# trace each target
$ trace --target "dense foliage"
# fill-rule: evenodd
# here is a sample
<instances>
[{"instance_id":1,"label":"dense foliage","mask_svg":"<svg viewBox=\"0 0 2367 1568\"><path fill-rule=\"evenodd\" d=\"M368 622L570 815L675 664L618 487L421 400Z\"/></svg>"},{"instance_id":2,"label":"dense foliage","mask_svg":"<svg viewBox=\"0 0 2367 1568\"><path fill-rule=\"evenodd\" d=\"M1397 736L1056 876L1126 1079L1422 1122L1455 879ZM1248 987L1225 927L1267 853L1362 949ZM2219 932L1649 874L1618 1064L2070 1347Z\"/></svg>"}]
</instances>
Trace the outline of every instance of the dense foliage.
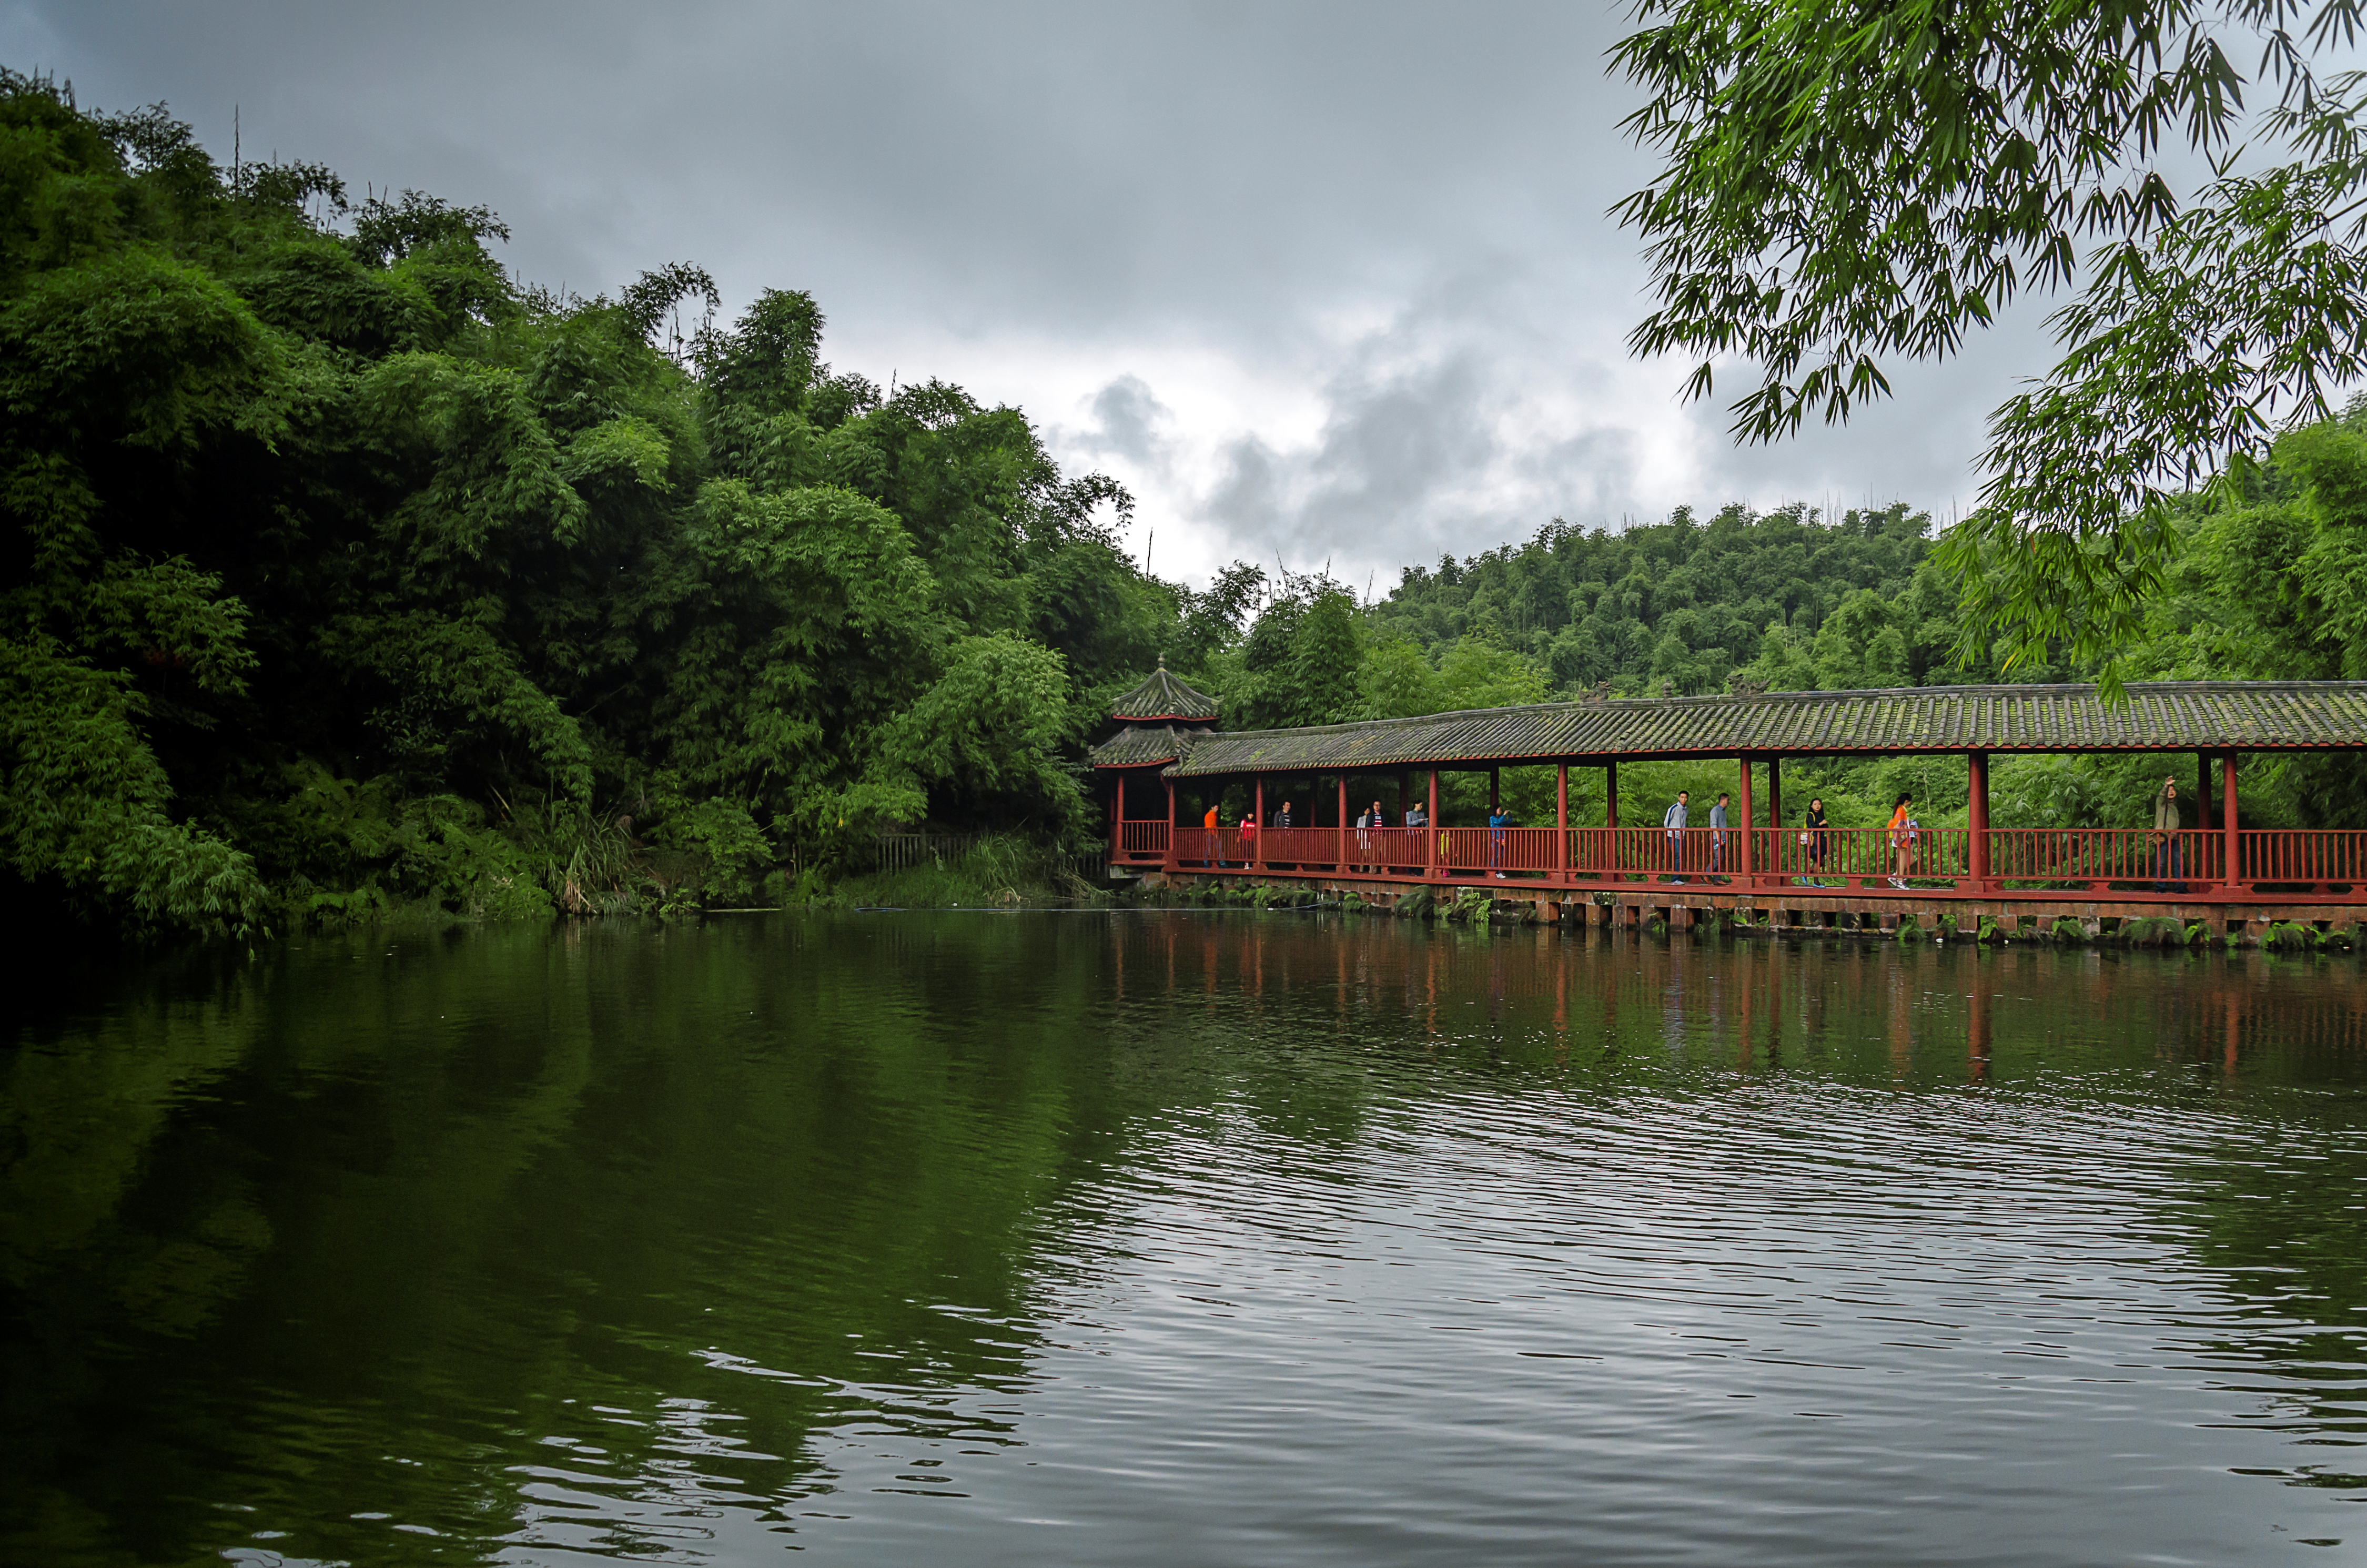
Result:
<instances>
[{"instance_id":1,"label":"dense foliage","mask_svg":"<svg viewBox=\"0 0 2367 1568\"><path fill-rule=\"evenodd\" d=\"M1148 665L1175 602L1115 550L1105 517L1127 497L1104 478L1063 479L1022 416L933 381L889 394L821 360L821 314L804 294L770 291L728 327L696 322L715 290L697 268L671 266L591 301L523 289L491 255L506 232L491 214L413 193L352 203L332 172L306 165L221 168L164 112L85 113L47 82L0 77L0 475L9 530L0 618L0 843L17 879L118 925L248 928L282 911L347 911L424 898L481 914L597 904L627 856L730 898L781 864L814 866L882 823L939 814L1060 832L1088 814L1070 759L1114 680Z\"/></svg>"},{"instance_id":2,"label":"dense foliage","mask_svg":"<svg viewBox=\"0 0 2367 1568\"><path fill-rule=\"evenodd\" d=\"M2008 659L2040 659L2065 639L2112 684L2180 545L2176 495L2214 473L2242 474L2293 416L2327 417L2332 394L2367 369L2366 139L2361 76L2345 68L2321 78L2321 57L2345 67L2361 21L2359 0L2130 0L2067 6L1991 0L1941 6L1903 0L1648 0L1614 59L1649 97L1627 125L1664 162L1619 210L1645 240L1659 304L1633 334L1639 353L1683 352L1695 361L1691 391L1708 394L1718 360L1744 360L1760 379L1734 405L1738 436L1765 441L1887 392L1886 366L1949 355L2024 290L2074 290L2052 322L2062 354L2051 373L1993 414L1983 505L1942 547L1966 585L1965 651L2003 639Z\"/></svg>"}]
</instances>

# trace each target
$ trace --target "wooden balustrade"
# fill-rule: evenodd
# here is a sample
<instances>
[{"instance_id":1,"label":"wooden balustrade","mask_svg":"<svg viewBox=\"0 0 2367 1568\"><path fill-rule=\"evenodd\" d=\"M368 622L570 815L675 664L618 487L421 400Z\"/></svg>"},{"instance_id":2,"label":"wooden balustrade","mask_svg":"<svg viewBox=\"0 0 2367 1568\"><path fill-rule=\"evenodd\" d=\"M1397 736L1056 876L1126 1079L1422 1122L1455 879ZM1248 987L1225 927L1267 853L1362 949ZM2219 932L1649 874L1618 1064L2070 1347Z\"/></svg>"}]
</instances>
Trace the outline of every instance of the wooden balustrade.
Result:
<instances>
[{"instance_id":1,"label":"wooden balustrade","mask_svg":"<svg viewBox=\"0 0 2367 1568\"><path fill-rule=\"evenodd\" d=\"M1116 856L1120 861L1163 863L1167 858L1170 825L1165 821L1130 821L1117 824Z\"/></svg>"},{"instance_id":2,"label":"wooden balustrade","mask_svg":"<svg viewBox=\"0 0 2367 1568\"><path fill-rule=\"evenodd\" d=\"M2327 830L2248 830L2239 832L2237 881L2248 883L2317 889L2343 886L2356 893L2367 881L2367 831L2349 829Z\"/></svg>"},{"instance_id":3,"label":"wooden balustrade","mask_svg":"<svg viewBox=\"0 0 2367 1568\"><path fill-rule=\"evenodd\" d=\"M1741 828L1577 827L1558 835L1553 827L1337 828L1174 829L1161 821L1118 824L1116 858L1133 864L1158 862L1181 871L1247 870L1284 877L1347 875L1398 881L1467 881L1495 877L1577 888L1683 879L1766 889L1822 886L1880 894L1897 872L1898 848L1886 828L1750 828L1752 873L1743 875ZM1987 881L1973 877L1972 832L1961 827L1923 827L1910 836L1905 881L1916 894L2169 896L2221 901L2306 892L2323 902L2367 902L2367 830L2243 830L2234 886L2225 875L2226 835L2217 829L2188 829L2164 839L2145 829L1989 829Z\"/></svg>"}]
</instances>

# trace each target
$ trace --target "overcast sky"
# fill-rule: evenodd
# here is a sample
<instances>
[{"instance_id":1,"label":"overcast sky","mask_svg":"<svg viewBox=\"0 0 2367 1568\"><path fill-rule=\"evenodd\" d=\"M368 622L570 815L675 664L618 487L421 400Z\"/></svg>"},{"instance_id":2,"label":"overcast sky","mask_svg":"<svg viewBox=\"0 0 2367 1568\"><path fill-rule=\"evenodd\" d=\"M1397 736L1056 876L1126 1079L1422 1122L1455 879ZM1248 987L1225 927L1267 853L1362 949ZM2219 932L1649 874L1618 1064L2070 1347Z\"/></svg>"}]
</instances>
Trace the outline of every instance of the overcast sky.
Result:
<instances>
[{"instance_id":1,"label":"overcast sky","mask_svg":"<svg viewBox=\"0 0 2367 1568\"><path fill-rule=\"evenodd\" d=\"M497 210L514 228L506 257L524 279L595 293L670 260L707 266L735 312L764 286L806 288L829 315L828 358L881 381L939 376L1029 413L1066 467L1113 472L1139 498L1128 543L1160 573L1196 580L1236 555L1388 588L1400 566L1525 538L1557 516L1583 525L1663 517L1676 504L1969 506L1984 415L2045 358L2031 310L1959 362L1908 370L1897 403L1775 449L1731 447L1721 405L1681 403L1682 365L1631 359L1623 338L1647 307L1636 240L1604 214L1649 168L1614 129L1634 95L1603 70L1622 14L1565 5L944 6L116 4L111 0L0 0L0 61L71 78L82 103L113 108L164 99L226 158L236 108L246 154L323 160L357 187L414 187Z\"/></svg>"}]
</instances>

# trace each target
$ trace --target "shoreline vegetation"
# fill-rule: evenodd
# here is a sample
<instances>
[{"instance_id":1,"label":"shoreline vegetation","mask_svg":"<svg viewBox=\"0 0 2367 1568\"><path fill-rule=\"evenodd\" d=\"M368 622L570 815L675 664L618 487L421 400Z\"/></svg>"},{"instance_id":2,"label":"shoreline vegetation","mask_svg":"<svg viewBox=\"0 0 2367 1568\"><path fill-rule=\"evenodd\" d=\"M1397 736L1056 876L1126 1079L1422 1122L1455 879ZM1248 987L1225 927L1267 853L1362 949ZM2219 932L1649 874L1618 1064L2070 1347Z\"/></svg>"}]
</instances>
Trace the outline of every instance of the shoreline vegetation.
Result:
<instances>
[{"instance_id":1,"label":"shoreline vegetation","mask_svg":"<svg viewBox=\"0 0 2367 1568\"><path fill-rule=\"evenodd\" d=\"M1416 566L1376 597L1331 578L1234 562L1203 588L1148 574L1123 544L1133 500L1106 475L1062 473L1025 414L934 379L889 388L823 360L823 312L802 291L769 289L731 317L703 270L671 262L589 299L518 279L496 257L509 232L496 214L415 190L356 199L317 163L219 164L162 105L120 114L84 108L55 81L0 68L0 500L9 543L0 597L0 841L13 908L55 929L142 940L254 935L336 923L561 918L813 903L1024 904L1114 897L1080 870L1105 832L1080 760L1116 697L1163 660L1243 728L1383 718L1575 697L2093 677L2061 639L2043 662L1957 664L1967 585L1937 561L1931 517L1909 507L1693 511L1617 531L1553 519L1524 541ZM2182 550L2117 666L2132 679L2367 676L2367 414L2288 433L2269 463L2172 510ZM2142 826L2164 765L2147 758L2000 758L1990 784L1997 826ZM1836 828L1877 824L1903 789L1928 826L1962 821L1965 779L1924 758L1786 763L1792 814L1820 795ZM2367 823L2367 785L2344 757L2248 763L2246 825ZM1629 812L1734 786L1733 764L1623 767ZM872 870L883 831L986 835L980 855L952 865ZM1552 769L1506 768L1502 796L1520 823L1551 820ZM1485 780L1446 780L1442 822L1479 821ZM1574 773L1573 824L1600 822L1599 783Z\"/></svg>"}]
</instances>

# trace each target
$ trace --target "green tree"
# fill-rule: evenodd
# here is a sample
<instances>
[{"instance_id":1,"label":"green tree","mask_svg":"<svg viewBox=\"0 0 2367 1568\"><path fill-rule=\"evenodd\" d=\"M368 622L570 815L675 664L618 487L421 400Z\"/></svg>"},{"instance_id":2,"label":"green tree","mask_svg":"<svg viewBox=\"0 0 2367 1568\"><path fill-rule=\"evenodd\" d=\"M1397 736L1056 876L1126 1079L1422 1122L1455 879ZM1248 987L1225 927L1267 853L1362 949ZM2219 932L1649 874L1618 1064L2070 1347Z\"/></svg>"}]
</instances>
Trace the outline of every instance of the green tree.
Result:
<instances>
[{"instance_id":1,"label":"green tree","mask_svg":"<svg viewBox=\"0 0 2367 1568\"><path fill-rule=\"evenodd\" d=\"M1106 477L1062 475L1023 415L930 381L890 395L822 361L823 314L808 294L772 290L727 324L711 278L676 261L588 301L519 285L493 255L509 233L493 213L411 190L352 203L334 173L306 163L221 169L164 110L92 114L48 82L0 71L0 612L1 859L27 887L117 927L241 929L266 918L426 902L465 914L544 909L591 864L629 861L637 832L707 867L708 892L743 893L783 855L823 866L877 824L943 813L967 825L1075 827L1088 816L1072 764L1102 693L1145 672L1174 632L1184 597L1136 571L1115 540L1132 502ZM1220 606L1209 653L1229 641Z\"/></svg>"},{"instance_id":2,"label":"green tree","mask_svg":"<svg viewBox=\"0 0 2367 1568\"><path fill-rule=\"evenodd\" d=\"M1942 546L1966 593L1959 651L1969 658L2001 642L2005 666L2045 662L2062 643L2112 689L2180 536L2170 520L2175 492L2257 460L2291 415L2326 415L2329 390L2360 374L2367 274L2355 198L2367 173L2358 76L2318 77L2316 58L2356 37L2357 1L2148 0L2056 8L1999 0L1957 7L1812 0L1647 0L1614 58L1650 96L1626 124L1665 160L1653 182L1617 208L1643 238L1659 302L1630 338L1637 353L1693 356L1692 395L1711 393L1715 360L1733 356L1757 367L1759 383L1733 403L1738 437L1769 441L1887 393L1886 364L1947 356L2025 290L2076 291L2052 321L2064 354L2047 378L1992 415L1983 505ZM2182 199L2169 171L2189 157L2212 174ZM2248 119L2243 90L2256 78L2274 86L2274 102ZM2250 76L2228 55L2239 34L2260 48Z\"/></svg>"}]
</instances>

